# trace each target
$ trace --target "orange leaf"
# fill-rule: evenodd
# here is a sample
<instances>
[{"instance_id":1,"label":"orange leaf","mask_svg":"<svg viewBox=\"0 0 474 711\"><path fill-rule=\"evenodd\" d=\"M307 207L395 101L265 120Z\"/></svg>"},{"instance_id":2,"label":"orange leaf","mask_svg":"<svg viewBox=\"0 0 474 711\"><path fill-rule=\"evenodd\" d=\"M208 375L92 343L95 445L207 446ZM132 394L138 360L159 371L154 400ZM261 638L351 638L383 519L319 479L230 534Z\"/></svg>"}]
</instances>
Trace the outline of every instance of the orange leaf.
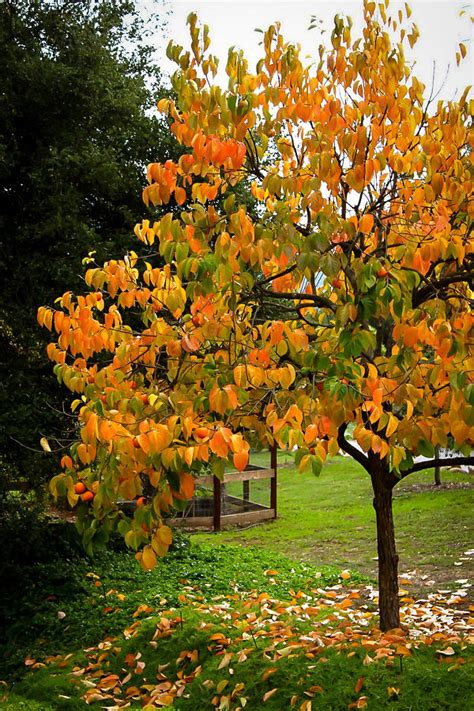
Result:
<instances>
[{"instance_id":1,"label":"orange leaf","mask_svg":"<svg viewBox=\"0 0 474 711\"><path fill-rule=\"evenodd\" d=\"M405 656L411 656L411 652L406 646L402 645L398 645L396 649L396 655Z\"/></svg>"},{"instance_id":2,"label":"orange leaf","mask_svg":"<svg viewBox=\"0 0 474 711\"><path fill-rule=\"evenodd\" d=\"M193 497L195 485L193 476L188 473L184 472L180 474L180 492L186 499L190 499Z\"/></svg>"},{"instance_id":3,"label":"orange leaf","mask_svg":"<svg viewBox=\"0 0 474 711\"><path fill-rule=\"evenodd\" d=\"M246 467L248 463L249 459L248 451L242 451L234 453L233 460L234 465L238 471L243 471Z\"/></svg>"},{"instance_id":4,"label":"orange leaf","mask_svg":"<svg viewBox=\"0 0 474 711\"><path fill-rule=\"evenodd\" d=\"M186 200L186 191L181 187L176 187L174 192L176 203L179 205L183 205Z\"/></svg>"},{"instance_id":5,"label":"orange leaf","mask_svg":"<svg viewBox=\"0 0 474 711\"><path fill-rule=\"evenodd\" d=\"M363 677L359 677L355 685L354 690L357 694L358 693L360 692L362 688L364 683L364 679Z\"/></svg>"},{"instance_id":6,"label":"orange leaf","mask_svg":"<svg viewBox=\"0 0 474 711\"><path fill-rule=\"evenodd\" d=\"M150 441L147 435L145 434L141 434L137 436L137 440L139 444L141 449L147 454L149 452L150 446Z\"/></svg>"},{"instance_id":7,"label":"orange leaf","mask_svg":"<svg viewBox=\"0 0 474 711\"><path fill-rule=\"evenodd\" d=\"M443 176L438 173L435 173L432 177L431 181L431 185L432 187L436 197L440 195L442 191L444 183L444 181Z\"/></svg>"},{"instance_id":8,"label":"orange leaf","mask_svg":"<svg viewBox=\"0 0 474 711\"><path fill-rule=\"evenodd\" d=\"M199 340L195 336L191 335L185 335L181 340L181 345L184 351L190 353L194 352L198 350L200 346Z\"/></svg>"},{"instance_id":9,"label":"orange leaf","mask_svg":"<svg viewBox=\"0 0 474 711\"><path fill-rule=\"evenodd\" d=\"M209 444L211 451L218 456L222 458L226 458L228 454L228 445L222 432L221 431L217 431L212 438Z\"/></svg>"},{"instance_id":10,"label":"orange leaf","mask_svg":"<svg viewBox=\"0 0 474 711\"><path fill-rule=\"evenodd\" d=\"M417 342L419 334L418 328L414 326L406 327L404 334L404 344L408 347L413 347Z\"/></svg>"},{"instance_id":11,"label":"orange leaf","mask_svg":"<svg viewBox=\"0 0 474 711\"><path fill-rule=\"evenodd\" d=\"M358 230L364 234L368 234L372 230L374 223L374 219L373 215L369 214L365 214L360 218L358 226Z\"/></svg>"}]
</instances>

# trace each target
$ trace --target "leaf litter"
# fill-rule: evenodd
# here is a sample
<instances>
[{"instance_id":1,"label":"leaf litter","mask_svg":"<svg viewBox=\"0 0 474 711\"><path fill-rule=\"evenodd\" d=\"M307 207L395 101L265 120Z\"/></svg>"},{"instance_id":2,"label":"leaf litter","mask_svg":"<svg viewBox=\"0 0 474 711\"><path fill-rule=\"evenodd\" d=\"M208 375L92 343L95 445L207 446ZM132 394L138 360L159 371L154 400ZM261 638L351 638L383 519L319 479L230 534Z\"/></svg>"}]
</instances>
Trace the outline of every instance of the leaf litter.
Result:
<instances>
[{"instance_id":1,"label":"leaf litter","mask_svg":"<svg viewBox=\"0 0 474 711\"><path fill-rule=\"evenodd\" d=\"M254 590L215 597L207 601L189 585L179 607L161 609L141 604L132 615L131 624L119 636L107 637L97 645L84 650L86 664L74 664L73 654L49 656L43 661L27 658L24 664L33 670L49 666L67 670L71 681L81 688L81 696L87 704L100 703L104 709L122 709L138 703L147 711L171 706L180 698L189 698L188 686L196 679L209 691L209 703L217 709L244 709L247 703L245 685L233 679L234 668L257 654L268 666L261 676L261 682L271 681L283 660L303 655L309 668L328 661L324 654L329 648L352 657L358 650L364 652L363 665L401 663L421 646L432 647L438 661L450 663L449 671L457 668L465 662L453 646L461 651L474 641L474 606L466 604L469 581L460 578L457 591L437 590L422 599L414 600L405 589L400 591L402 628L383 632L378 629L375 608L379 593L374 586L337 584L323 588L314 588L306 592L290 590L291 598L284 601ZM217 672L227 676L216 682L210 679L197 649L182 649L174 664L152 664L144 662L140 648L121 657L122 647L135 639L142 650L147 645L156 650L162 641L173 636L183 626L183 617L191 611L198 616L200 630L207 635L207 650L216 661ZM302 711L310 711L312 698L325 693L323 687L313 684L301 691L306 699L298 708ZM261 703L266 704L278 691L278 685L262 686ZM366 708L368 696L362 695L347 708ZM364 676L354 679L354 690L358 695L364 688ZM399 688L387 687L388 698L398 698ZM402 584L410 586L409 574L401 578ZM294 696L289 700L290 706L298 704L298 698Z\"/></svg>"}]
</instances>

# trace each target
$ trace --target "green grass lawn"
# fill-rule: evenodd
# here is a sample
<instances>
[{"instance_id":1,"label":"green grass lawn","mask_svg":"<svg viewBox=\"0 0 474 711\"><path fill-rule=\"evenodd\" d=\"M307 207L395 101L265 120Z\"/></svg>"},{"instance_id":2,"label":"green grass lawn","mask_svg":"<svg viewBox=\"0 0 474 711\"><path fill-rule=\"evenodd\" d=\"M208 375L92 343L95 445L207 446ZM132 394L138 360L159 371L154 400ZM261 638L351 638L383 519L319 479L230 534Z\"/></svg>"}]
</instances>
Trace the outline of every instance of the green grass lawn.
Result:
<instances>
[{"instance_id":1,"label":"green grass lawn","mask_svg":"<svg viewBox=\"0 0 474 711\"><path fill-rule=\"evenodd\" d=\"M361 466L349 458L337 457L330 459L317 479L311 474L300 474L288 461L290 456L286 453L283 467L278 471L278 520L241 530L236 529L215 534L194 534L195 540L261 546L267 549L282 552L299 560L321 564L334 564L341 567L351 567L372 576L376 571L375 515L373 510L370 478ZM474 547L472 509L474 489L431 487L433 476L431 469L408 477L395 487L394 510L397 541L401 571L417 569L423 574L438 574L439 579L462 578L472 575L474 558L464 555L465 551ZM442 474L443 484L474 484L474 475L447 471ZM265 503L268 485L251 483L251 498ZM270 458L266 452L251 456L254 464L268 464ZM230 493L241 493L241 483L227 486Z\"/></svg>"}]
</instances>

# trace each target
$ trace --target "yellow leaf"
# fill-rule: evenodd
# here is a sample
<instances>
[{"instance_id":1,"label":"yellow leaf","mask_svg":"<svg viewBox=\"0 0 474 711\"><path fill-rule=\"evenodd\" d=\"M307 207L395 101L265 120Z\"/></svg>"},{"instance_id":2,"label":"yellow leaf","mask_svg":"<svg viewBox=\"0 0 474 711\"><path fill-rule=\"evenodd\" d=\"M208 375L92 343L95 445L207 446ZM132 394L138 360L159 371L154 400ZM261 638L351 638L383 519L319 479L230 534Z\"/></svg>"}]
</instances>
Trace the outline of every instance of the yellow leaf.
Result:
<instances>
[{"instance_id":1,"label":"yellow leaf","mask_svg":"<svg viewBox=\"0 0 474 711\"><path fill-rule=\"evenodd\" d=\"M173 436L169 429L164 425L157 424L154 429L149 432L148 437L150 445L149 450L150 456L161 452L169 446L173 440Z\"/></svg>"},{"instance_id":2,"label":"yellow leaf","mask_svg":"<svg viewBox=\"0 0 474 711\"><path fill-rule=\"evenodd\" d=\"M386 437L390 437L396 430L398 426L399 422L397 418L392 414L390 412L389 416L389 420L386 429Z\"/></svg>"},{"instance_id":3,"label":"yellow leaf","mask_svg":"<svg viewBox=\"0 0 474 711\"><path fill-rule=\"evenodd\" d=\"M172 541L172 533L171 528L165 525L158 527L156 534L157 538L164 544L169 546Z\"/></svg>"},{"instance_id":4,"label":"yellow leaf","mask_svg":"<svg viewBox=\"0 0 474 711\"><path fill-rule=\"evenodd\" d=\"M239 387L245 387L246 383L247 383L246 368L244 365L240 364L235 367L233 372L235 384Z\"/></svg>"},{"instance_id":5,"label":"yellow leaf","mask_svg":"<svg viewBox=\"0 0 474 711\"><path fill-rule=\"evenodd\" d=\"M146 570L150 570L156 568L157 560L156 555L153 549L150 545L146 545L143 550L141 556L141 563L142 567Z\"/></svg>"},{"instance_id":6,"label":"yellow leaf","mask_svg":"<svg viewBox=\"0 0 474 711\"><path fill-rule=\"evenodd\" d=\"M170 104L171 103L169 99L165 98L164 98L160 100L159 100L157 104L158 111L161 113L164 113L168 111Z\"/></svg>"},{"instance_id":7,"label":"yellow leaf","mask_svg":"<svg viewBox=\"0 0 474 711\"><path fill-rule=\"evenodd\" d=\"M52 451L47 438L46 437L42 437L40 440L40 444L42 448L44 451L49 453Z\"/></svg>"}]
</instances>

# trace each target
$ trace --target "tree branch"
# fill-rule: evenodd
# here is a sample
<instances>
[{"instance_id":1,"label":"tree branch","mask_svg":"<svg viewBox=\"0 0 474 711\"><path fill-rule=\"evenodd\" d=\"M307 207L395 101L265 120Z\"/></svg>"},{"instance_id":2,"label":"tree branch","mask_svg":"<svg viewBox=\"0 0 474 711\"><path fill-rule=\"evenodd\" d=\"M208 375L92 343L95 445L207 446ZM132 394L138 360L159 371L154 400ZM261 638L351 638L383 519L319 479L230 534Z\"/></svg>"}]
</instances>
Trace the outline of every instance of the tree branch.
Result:
<instances>
[{"instance_id":1,"label":"tree branch","mask_svg":"<svg viewBox=\"0 0 474 711\"><path fill-rule=\"evenodd\" d=\"M437 295L452 284L466 282L472 290L474 282L474 270L464 272L452 275L436 280L414 292L412 302L415 308L422 304L425 301Z\"/></svg>"},{"instance_id":2,"label":"tree branch","mask_svg":"<svg viewBox=\"0 0 474 711\"><path fill-rule=\"evenodd\" d=\"M400 478L402 479L411 474L426 469L438 467L462 465L470 465L474 466L474 455L469 456L463 456L448 458L437 458L427 461L416 462L411 468L402 472Z\"/></svg>"},{"instance_id":3,"label":"tree branch","mask_svg":"<svg viewBox=\"0 0 474 711\"><path fill-rule=\"evenodd\" d=\"M313 294L285 292L270 292L265 289L259 288L255 290L262 295L267 296L271 299L282 299L296 301L306 301L311 302L305 305L309 308L312 304L322 308L327 308L334 312L335 310L335 305L328 299L322 296ZM257 283L255 287L259 286Z\"/></svg>"},{"instance_id":4,"label":"tree branch","mask_svg":"<svg viewBox=\"0 0 474 711\"><path fill-rule=\"evenodd\" d=\"M273 274L268 277L263 279L256 282L256 286L260 287L261 286L272 281L277 278L284 276L292 272L296 269L297 265L294 264L282 271L275 274Z\"/></svg>"}]
</instances>

